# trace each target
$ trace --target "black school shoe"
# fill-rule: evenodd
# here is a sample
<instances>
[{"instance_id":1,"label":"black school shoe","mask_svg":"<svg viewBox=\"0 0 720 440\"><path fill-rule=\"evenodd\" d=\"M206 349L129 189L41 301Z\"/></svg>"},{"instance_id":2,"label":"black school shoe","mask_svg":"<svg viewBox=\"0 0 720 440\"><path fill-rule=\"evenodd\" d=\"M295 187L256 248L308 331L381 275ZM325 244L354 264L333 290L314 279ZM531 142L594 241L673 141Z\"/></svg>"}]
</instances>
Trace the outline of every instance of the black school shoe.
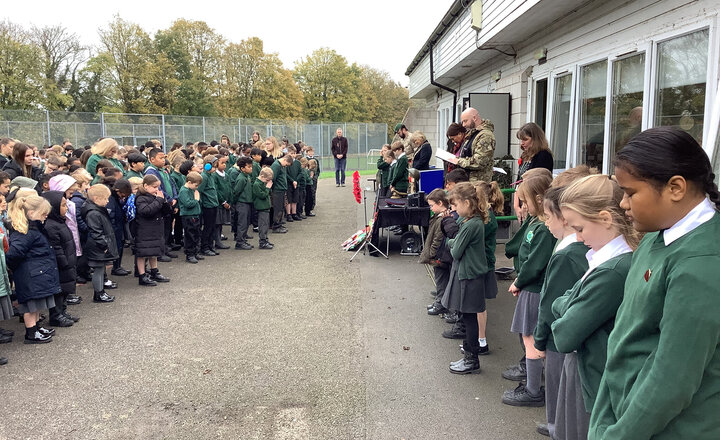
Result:
<instances>
[{"instance_id":1,"label":"black school shoe","mask_svg":"<svg viewBox=\"0 0 720 440\"><path fill-rule=\"evenodd\" d=\"M104 290L100 292L94 292L93 301L93 302L100 303L109 303L114 301L115 297L107 294Z\"/></svg>"},{"instance_id":2,"label":"black school shoe","mask_svg":"<svg viewBox=\"0 0 720 440\"><path fill-rule=\"evenodd\" d=\"M73 325L74 321L70 319L63 315L59 315L59 316L51 318L49 323L53 326L58 327L69 327Z\"/></svg>"},{"instance_id":3,"label":"black school shoe","mask_svg":"<svg viewBox=\"0 0 720 440\"><path fill-rule=\"evenodd\" d=\"M447 311L447 309L441 305L439 304L433 304L432 307L427 310L428 315L436 316Z\"/></svg>"},{"instance_id":4,"label":"black school shoe","mask_svg":"<svg viewBox=\"0 0 720 440\"><path fill-rule=\"evenodd\" d=\"M41 332L39 327L37 325L31 328L26 328L26 332L24 342L26 344L39 344L52 342L52 335L47 335Z\"/></svg>"},{"instance_id":5,"label":"black school shoe","mask_svg":"<svg viewBox=\"0 0 720 440\"><path fill-rule=\"evenodd\" d=\"M130 274L130 271L127 270L121 267L117 267L119 268L114 268L111 270L111 274L117 276L126 276Z\"/></svg>"},{"instance_id":6,"label":"black school shoe","mask_svg":"<svg viewBox=\"0 0 720 440\"><path fill-rule=\"evenodd\" d=\"M204 256L200 254L197 254L194 256L198 261L203 260L206 258Z\"/></svg>"},{"instance_id":7,"label":"black school shoe","mask_svg":"<svg viewBox=\"0 0 720 440\"><path fill-rule=\"evenodd\" d=\"M55 329L53 328L47 328L41 327L36 325L38 331L44 335L49 336L53 336L55 333Z\"/></svg>"},{"instance_id":8,"label":"black school shoe","mask_svg":"<svg viewBox=\"0 0 720 440\"><path fill-rule=\"evenodd\" d=\"M82 301L82 297L78 295L69 294L66 298L66 303L69 305L76 305L81 303Z\"/></svg>"},{"instance_id":9,"label":"black school shoe","mask_svg":"<svg viewBox=\"0 0 720 440\"><path fill-rule=\"evenodd\" d=\"M465 353L465 356L461 360L451 363L449 367L449 371L454 374L469 374L475 371L480 371L478 355L473 355L469 353Z\"/></svg>"},{"instance_id":10,"label":"black school shoe","mask_svg":"<svg viewBox=\"0 0 720 440\"><path fill-rule=\"evenodd\" d=\"M0 335L7 336L14 336L14 331L10 330L8 330L0 328Z\"/></svg>"},{"instance_id":11,"label":"black school shoe","mask_svg":"<svg viewBox=\"0 0 720 440\"><path fill-rule=\"evenodd\" d=\"M443 337L449 339L465 339L466 333L465 328L456 324L452 329L444 331L442 334Z\"/></svg>"},{"instance_id":12,"label":"black school shoe","mask_svg":"<svg viewBox=\"0 0 720 440\"><path fill-rule=\"evenodd\" d=\"M220 255L212 250L206 250L202 252L202 255L207 256L215 256Z\"/></svg>"},{"instance_id":13,"label":"black school shoe","mask_svg":"<svg viewBox=\"0 0 720 440\"><path fill-rule=\"evenodd\" d=\"M110 280L108 280L104 282L104 288L109 289L115 289L118 287L117 283L114 282Z\"/></svg>"},{"instance_id":14,"label":"black school shoe","mask_svg":"<svg viewBox=\"0 0 720 440\"><path fill-rule=\"evenodd\" d=\"M151 269L150 274L150 278L152 281L159 282L170 282L170 279L160 274L158 269Z\"/></svg>"},{"instance_id":15,"label":"black school shoe","mask_svg":"<svg viewBox=\"0 0 720 440\"><path fill-rule=\"evenodd\" d=\"M0 344L9 343L12 341L12 336L8 335L0 335Z\"/></svg>"},{"instance_id":16,"label":"black school shoe","mask_svg":"<svg viewBox=\"0 0 720 440\"><path fill-rule=\"evenodd\" d=\"M198 262L198 260L194 257L196 256L187 256L186 258L186 262L193 264L197 264Z\"/></svg>"},{"instance_id":17,"label":"black school shoe","mask_svg":"<svg viewBox=\"0 0 720 440\"><path fill-rule=\"evenodd\" d=\"M286 227L280 226L281 227L273 228L272 231L274 233L287 233L288 231Z\"/></svg>"},{"instance_id":18,"label":"black school shoe","mask_svg":"<svg viewBox=\"0 0 720 440\"><path fill-rule=\"evenodd\" d=\"M460 322L461 320L460 314L457 312L449 312L444 315L445 322L450 324L454 324Z\"/></svg>"},{"instance_id":19,"label":"black school shoe","mask_svg":"<svg viewBox=\"0 0 720 440\"><path fill-rule=\"evenodd\" d=\"M171 262L172 260L172 258L166 255L161 255L161 256L157 258L159 262Z\"/></svg>"},{"instance_id":20,"label":"black school shoe","mask_svg":"<svg viewBox=\"0 0 720 440\"><path fill-rule=\"evenodd\" d=\"M508 380L515 381L522 381L527 379L527 372L525 368L520 364L515 364L508 368L502 373L502 377Z\"/></svg>"},{"instance_id":21,"label":"black school shoe","mask_svg":"<svg viewBox=\"0 0 720 440\"><path fill-rule=\"evenodd\" d=\"M8 358L2 357L0 357L0 365L4 365L8 363Z\"/></svg>"},{"instance_id":22,"label":"black school shoe","mask_svg":"<svg viewBox=\"0 0 720 440\"><path fill-rule=\"evenodd\" d=\"M80 318L72 315L66 312L64 312L63 315L64 316L69 319L73 321L73 322L77 322L81 319Z\"/></svg>"},{"instance_id":23,"label":"black school shoe","mask_svg":"<svg viewBox=\"0 0 720 440\"><path fill-rule=\"evenodd\" d=\"M235 247L233 247L237 250L252 250L253 248L253 246L246 242L242 242L240 243L236 243Z\"/></svg>"},{"instance_id":24,"label":"black school shoe","mask_svg":"<svg viewBox=\"0 0 720 440\"><path fill-rule=\"evenodd\" d=\"M150 278L150 274L146 272L140 276L138 281L140 286L155 286L158 284Z\"/></svg>"},{"instance_id":25,"label":"black school shoe","mask_svg":"<svg viewBox=\"0 0 720 440\"><path fill-rule=\"evenodd\" d=\"M540 407L545 406L545 391L544 387L540 387L540 392L536 395L531 394L529 390L526 388L525 384L521 382L514 390L508 390L503 393L502 403L512 406L531 407Z\"/></svg>"},{"instance_id":26,"label":"black school shoe","mask_svg":"<svg viewBox=\"0 0 720 440\"><path fill-rule=\"evenodd\" d=\"M259 249L267 250L270 250L274 248L274 247L275 246L268 242L264 242L259 244Z\"/></svg>"},{"instance_id":27,"label":"black school shoe","mask_svg":"<svg viewBox=\"0 0 720 440\"><path fill-rule=\"evenodd\" d=\"M537 425L536 430L539 434L544 435L542 436L550 437L549 429L547 423L542 423Z\"/></svg>"},{"instance_id":28,"label":"black school shoe","mask_svg":"<svg viewBox=\"0 0 720 440\"><path fill-rule=\"evenodd\" d=\"M230 246L220 243L219 243L215 245L215 249L218 250L223 250L230 249Z\"/></svg>"}]
</instances>

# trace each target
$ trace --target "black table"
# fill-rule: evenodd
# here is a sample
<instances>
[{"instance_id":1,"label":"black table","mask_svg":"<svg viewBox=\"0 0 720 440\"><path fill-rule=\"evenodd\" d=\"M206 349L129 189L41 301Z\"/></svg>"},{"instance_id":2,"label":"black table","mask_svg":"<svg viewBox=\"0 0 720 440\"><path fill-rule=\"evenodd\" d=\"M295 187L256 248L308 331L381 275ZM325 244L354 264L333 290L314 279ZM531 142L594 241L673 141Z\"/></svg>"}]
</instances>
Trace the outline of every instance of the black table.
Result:
<instances>
[{"instance_id":1,"label":"black table","mask_svg":"<svg viewBox=\"0 0 720 440\"><path fill-rule=\"evenodd\" d=\"M388 207L385 201L387 197L378 197L377 202L376 218L373 227L371 243L377 247L379 243L379 230L390 226L399 225L414 225L422 228L427 229L429 225L430 215L430 210L429 206L419 207L411 207L407 206L401 207ZM395 200L404 200L402 199L392 199Z\"/></svg>"}]
</instances>

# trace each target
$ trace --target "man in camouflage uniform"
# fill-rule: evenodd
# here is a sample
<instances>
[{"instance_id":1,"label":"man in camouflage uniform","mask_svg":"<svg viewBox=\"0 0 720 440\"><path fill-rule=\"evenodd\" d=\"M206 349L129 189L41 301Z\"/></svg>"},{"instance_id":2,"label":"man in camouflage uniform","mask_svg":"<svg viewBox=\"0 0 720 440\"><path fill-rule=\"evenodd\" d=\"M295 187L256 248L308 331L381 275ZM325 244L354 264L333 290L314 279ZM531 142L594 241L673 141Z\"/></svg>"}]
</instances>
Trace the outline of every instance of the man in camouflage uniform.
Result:
<instances>
[{"instance_id":1,"label":"man in camouflage uniform","mask_svg":"<svg viewBox=\"0 0 720 440\"><path fill-rule=\"evenodd\" d=\"M493 160L496 143L494 133L494 125L488 120L481 119L477 110L473 108L469 108L461 114L461 123L468 131L466 135L464 144L462 145L460 157L456 159L455 164L467 171L471 182L482 180L488 182L492 181L493 171Z\"/></svg>"},{"instance_id":2,"label":"man in camouflage uniform","mask_svg":"<svg viewBox=\"0 0 720 440\"><path fill-rule=\"evenodd\" d=\"M394 142L399 141L403 144L405 153L408 158L408 161L411 162L414 157L415 153L415 148L413 144L410 140L410 134L406 126L402 123L398 123L395 127L395 135L391 143L391 146Z\"/></svg>"}]
</instances>

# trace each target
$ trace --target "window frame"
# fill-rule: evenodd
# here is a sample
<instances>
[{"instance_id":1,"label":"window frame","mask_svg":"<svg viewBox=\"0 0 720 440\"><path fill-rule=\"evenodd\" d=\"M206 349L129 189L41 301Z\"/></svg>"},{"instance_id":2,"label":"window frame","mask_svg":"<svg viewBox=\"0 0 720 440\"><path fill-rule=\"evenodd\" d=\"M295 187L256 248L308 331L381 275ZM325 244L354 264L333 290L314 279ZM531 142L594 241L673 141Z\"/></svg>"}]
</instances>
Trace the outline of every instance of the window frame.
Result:
<instances>
[{"instance_id":1,"label":"window frame","mask_svg":"<svg viewBox=\"0 0 720 440\"><path fill-rule=\"evenodd\" d=\"M563 69L555 69L548 74L548 95L546 127L545 133L555 161L555 153L552 147L553 145L555 109L555 93L556 81L561 77L571 75L571 84L570 103L567 139L566 144L565 168L553 168L553 173L557 174L573 167L572 151L575 128L576 113L577 69L577 64Z\"/></svg>"}]
</instances>

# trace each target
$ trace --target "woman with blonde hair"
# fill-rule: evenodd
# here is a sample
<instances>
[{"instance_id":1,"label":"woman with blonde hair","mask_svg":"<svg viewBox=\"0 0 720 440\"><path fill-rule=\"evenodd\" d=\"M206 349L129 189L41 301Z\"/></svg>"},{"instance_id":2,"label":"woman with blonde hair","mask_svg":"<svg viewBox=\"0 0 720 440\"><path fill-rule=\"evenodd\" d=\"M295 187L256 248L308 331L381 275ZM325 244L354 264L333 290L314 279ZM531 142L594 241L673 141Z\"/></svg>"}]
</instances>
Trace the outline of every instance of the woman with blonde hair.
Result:
<instances>
[{"instance_id":1,"label":"woman with blonde hair","mask_svg":"<svg viewBox=\"0 0 720 440\"><path fill-rule=\"evenodd\" d=\"M270 136L265 139L264 143L264 147L268 157L267 158L270 163L281 156L282 156L282 149L277 139L273 136Z\"/></svg>"},{"instance_id":2,"label":"woman with blonde hair","mask_svg":"<svg viewBox=\"0 0 720 440\"><path fill-rule=\"evenodd\" d=\"M43 224L51 210L50 202L37 195L21 190L10 195L15 196L10 203L8 210L13 229L10 233L9 249L5 256L8 268L13 271L16 296L26 329L25 344L50 343L55 330L39 327L37 323L41 311L55 307L54 295L61 292L59 276L55 253L43 233Z\"/></svg>"},{"instance_id":3,"label":"woman with blonde hair","mask_svg":"<svg viewBox=\"0 0 720 440\"><path fill-rule=\"evenodd\" d=\"M124 175L125 170L122 162L118 159L116 157L119 152L119 145L113 138L103 138L94 144L90 150L92 155L89 158L85 166L86 170L94 177L96 177L96 169L98 161L105 159L110 161L114 167L121 171Z\"/></svg>"},{"instance_id":4,"label":"woman with blonde hair","mask_svg":"<svg viewBox=\"0 0 720 440\"><path fill-rule=\"evenodd\" d=\"M423 132L419 131L415 131L410 137L410 141L415 148L415 153L412 160L412 167L420 171L429 169L429 165L432 154L432 148Z\"/></svg>"}]
</instances>

